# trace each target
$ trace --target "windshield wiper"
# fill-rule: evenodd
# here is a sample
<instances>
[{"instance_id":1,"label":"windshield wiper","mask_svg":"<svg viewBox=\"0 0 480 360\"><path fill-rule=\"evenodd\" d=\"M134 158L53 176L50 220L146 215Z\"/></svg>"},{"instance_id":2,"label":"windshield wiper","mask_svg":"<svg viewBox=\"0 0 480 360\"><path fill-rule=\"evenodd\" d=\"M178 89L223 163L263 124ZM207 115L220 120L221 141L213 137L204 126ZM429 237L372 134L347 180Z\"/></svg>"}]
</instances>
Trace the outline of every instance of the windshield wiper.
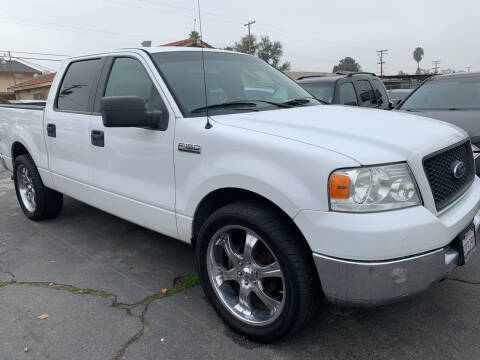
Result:
<instances>
[{"instance_id":1,"label":"windshield wiper","mask_svg":"<svg viewBox=\"0 0 480 360\"><path fill-rule=\"evenodd\" d=\"M288 104L282 103L278 103L270 101L264 100L242 100L240 101L235 101L216 104L206 106L195 109L190 112L195 113L202 112L206 110L221 108L226 107L244 106L249 107L248 110L259 111L251 108L257 106L256 102L261 102L265 103L279 107L286 108L290 108L294 106ZM239 110L246 110L244 109L236 109Z\"/></svg>"},{"instance_id":2,"label":"windshield wiper","mask_svg":"<svg viewBox=\"0 0 480 360\"><path fill-rule=\"evenodd\" d=\"M251 107L255 107L258 105L253 102L241 101L236 101L232 102L228 102L216 104L214 104L202 107L192 110L191 113L195 113L202 112L206 110L221 108L225 107L244 106ZM244 109L240 109L238 110L242 110Z\"/></svg>"},{"instance_id":3,"label":"windshield wiper","mask_svg":"<svg viewBox=\"0 0 480 360\"><path fill-rule=\"evenodd\" d=\"M313 99L314 99L322 103L326 104L328 103L324 101L316 98L296 98L298 99L294 99L287 101L281 104L295 106L300 106L304 105L308 103Z\"/></svg>"}]
</instances>

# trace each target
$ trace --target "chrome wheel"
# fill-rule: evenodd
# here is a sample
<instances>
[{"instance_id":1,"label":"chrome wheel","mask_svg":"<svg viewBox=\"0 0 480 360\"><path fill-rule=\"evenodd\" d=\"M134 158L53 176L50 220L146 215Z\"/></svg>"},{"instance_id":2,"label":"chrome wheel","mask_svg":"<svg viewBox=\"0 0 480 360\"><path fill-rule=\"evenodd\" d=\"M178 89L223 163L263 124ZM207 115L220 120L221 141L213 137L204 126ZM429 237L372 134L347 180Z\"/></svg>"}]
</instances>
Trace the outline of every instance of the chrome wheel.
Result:
<instances>
[{"instance_id":1,"label":"chrome wheel","mask_svg":"<svg viewBox=\"0 0 480 360\"><path fill-rule=\"evenodd\" d=\"M35 191L33 181L31 177L27 168L23 165L19 165L17 168L17 175L18 189L23 204L28 211L33 213L36 208L36 204Z\"/></svg>"},{"instance_id":2,"label":"chrome wheel","mask_svg":"<svg viewBox=\"0 0 480 360\"><path fill-rule=\"evenodd\" d=\"M283 273L277 258L265 242L256 234L250 230L240 226L226 226L215 233L209 243L207 253L207 269L210 280L217 296L230 313L243 322L250 325L261 326L267 325L275 321L282 312L285 302L285 285Z\"/></svg>"}]
</instances>

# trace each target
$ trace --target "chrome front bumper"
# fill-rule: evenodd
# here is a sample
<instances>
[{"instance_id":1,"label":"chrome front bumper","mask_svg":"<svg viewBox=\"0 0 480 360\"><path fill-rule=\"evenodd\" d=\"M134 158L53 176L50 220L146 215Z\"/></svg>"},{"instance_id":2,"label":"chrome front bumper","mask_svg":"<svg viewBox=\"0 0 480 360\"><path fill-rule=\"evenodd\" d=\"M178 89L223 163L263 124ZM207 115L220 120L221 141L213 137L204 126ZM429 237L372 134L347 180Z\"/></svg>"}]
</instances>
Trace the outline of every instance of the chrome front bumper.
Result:
<instances>
[{"instance_id":1,"label":"chrome front bumper","mask_svg":"<svg viewBox=\"0 0 480 360\"><path fill-rule=\"evenodd\" d=\"M343 260L314 253L313 256L320 279L323 291L329 301L347 305L379 305L394 302L421 292L434 283L444 279L450 271L457 267L459 254L458 250L452 245L447 247L418 255L391 261L378 261L372 262ZM477 240L480 221L480 211L475 217L474 221Z\"/></svg>"}]
</instances>

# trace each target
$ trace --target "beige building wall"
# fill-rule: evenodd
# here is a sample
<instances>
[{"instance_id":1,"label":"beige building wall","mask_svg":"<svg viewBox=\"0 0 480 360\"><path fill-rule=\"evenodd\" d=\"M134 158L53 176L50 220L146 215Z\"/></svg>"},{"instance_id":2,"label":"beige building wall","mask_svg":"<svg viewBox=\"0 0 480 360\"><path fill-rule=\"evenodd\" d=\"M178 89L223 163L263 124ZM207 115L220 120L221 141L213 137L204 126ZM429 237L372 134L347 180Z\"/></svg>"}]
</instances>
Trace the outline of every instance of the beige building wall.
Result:
<instances>
[{"instance_id":1,"label":"beige building wall","mask_svg":"<svg viewBox=\"0 0 480 360\"><path fill-rule=\"evenodd\" d=\"M13 77L11 72L2 72L4 71L0 72L0 92L12 92L13 94L13 91L7 89L15 84ZM17 84L33 79L33 73L29 74L24 74L23 73L22 78L17 78L16 81Z\"/></svg>"},{"instance_id":2,"label":"beige building wall","mask_svg":"<svg viewBox=\"0 0 480 360\"><path fill-rule=\"evenodd\" d=\"M45 100L47 99L50 87L50 83L48 85L36 87L37 88L27 89L17 90L15 91L16 99L19 100Z\"/></svg>"}]
</instances>

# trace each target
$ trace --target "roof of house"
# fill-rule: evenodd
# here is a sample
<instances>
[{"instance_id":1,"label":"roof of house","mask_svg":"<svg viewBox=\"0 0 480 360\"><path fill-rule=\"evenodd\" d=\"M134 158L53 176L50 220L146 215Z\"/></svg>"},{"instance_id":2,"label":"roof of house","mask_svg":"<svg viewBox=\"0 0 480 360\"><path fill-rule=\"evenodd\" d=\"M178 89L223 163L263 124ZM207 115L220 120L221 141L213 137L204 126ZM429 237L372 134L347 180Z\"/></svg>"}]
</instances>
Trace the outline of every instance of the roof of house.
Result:
<instances>
[{"instance_id":1,"label":"roof of house","mask_svg":"<svg viewBox=\"0 0 480 360\"><path fill-rule=\"evenodd\" d=\"M52 73L53 74L49 74L32 79L15 85L8 88L9 89L15 89L28 87L33 86L50 83L53 82L54 78L56 74Z\"/></svg>"},{"instance_id":2,"label":"roof of house","mask_svg":"<svg viewBox=\"0 0 480 360\"><path fill-rule=\"evenodd\" d=\"M6 72L25 73L40 73L42 72L37 69L35 69L29 66L15 60L5 60L5 64L1 63L4 61L0 61L0 72Z\"/></svg>"},{"instance_id":3,"label":"roof of house","mask_svg":"<svg viewBox=\"0 0 480 360\"><path fill-rule=\"evenodd\" d=\"M203 45L200 47L204 47L214 49L214 47L207 43L202 40L192 37L187 39L174 42L161 45L162 46L171 46L186 47L197 46L199 40L201 44Z\"/></svg>"}]
</instances>

